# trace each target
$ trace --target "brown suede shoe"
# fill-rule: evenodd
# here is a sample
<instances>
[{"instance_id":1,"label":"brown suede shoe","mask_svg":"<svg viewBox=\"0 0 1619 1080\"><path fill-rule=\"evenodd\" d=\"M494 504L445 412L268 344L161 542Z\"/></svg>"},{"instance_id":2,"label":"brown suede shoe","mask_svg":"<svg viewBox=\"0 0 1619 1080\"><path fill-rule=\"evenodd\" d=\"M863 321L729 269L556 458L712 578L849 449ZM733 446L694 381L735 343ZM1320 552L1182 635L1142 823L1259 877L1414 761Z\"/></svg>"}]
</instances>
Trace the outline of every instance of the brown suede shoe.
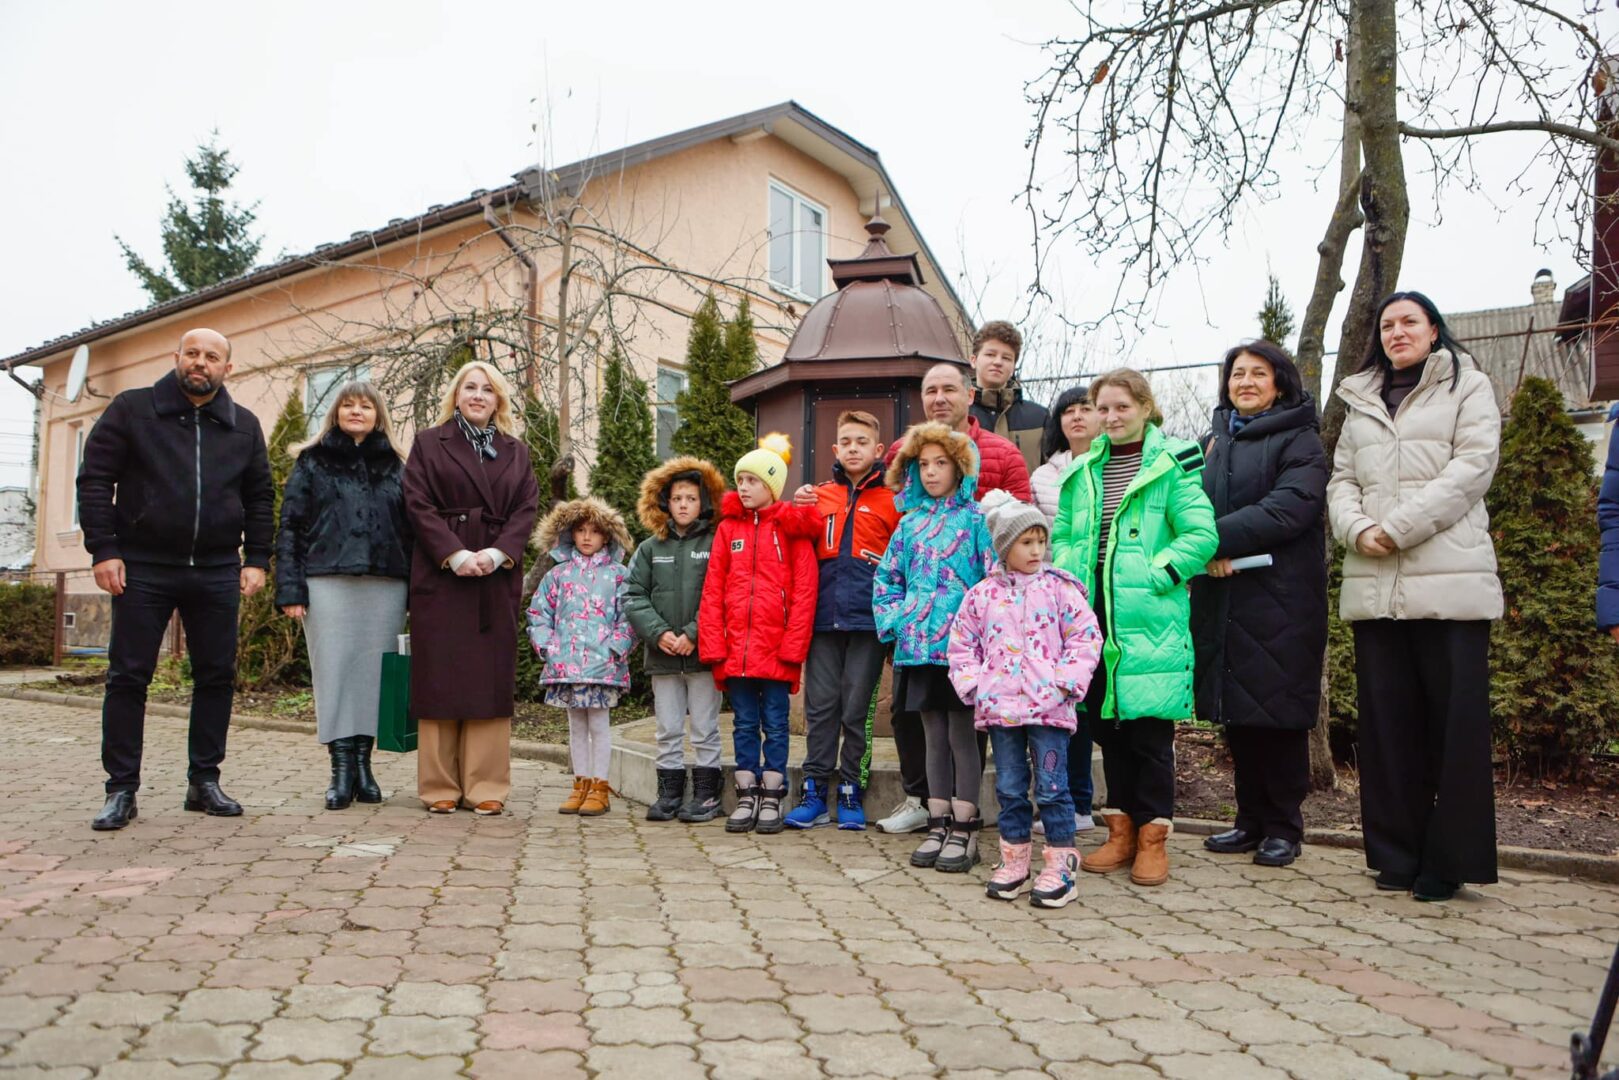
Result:
<instances>
[{"instance_id":1,"label":"brown suede shoe","mask_svg":"<svg viewBox=\"0 0 1619 1080\"><path fill-rule=\"evenodd\" d=\"M1144 886L1158 886L1169 879L1169 866L1166 842L1173 829L1172 822L1167 819L1158 818L1140 827L1138 834L1138 848L1131 871L1131 882Z\"/></svg>"},{"instance_id":2,"label":"brown suede shoe","mask_svg":"<svg viewBox=\"0 0 1619 1080\"><path fill-rule=\"evenodd\" d=\"M1084 856L1081 861L1082 870L1094 873L1109 873L1130 866L1136 856L1137 844L1136 827L1128 814L1114 809L1105 808L1096 812L1108 827L1109 833L1107 841L1095 851Z\"/></svg>"},{"instance_id":3,"label":"brown suede shoe","mask_svg":"<svg viewBox=\"0 0 1619 1080\"><path fill-rule=\"evenodd\" d=\"M568 797L561 805L558 812L564 814L577 814L589 790L590 781L587 777L575 776L572 791Z\"/></svg>"},{"instance_id":4,"label":"brown suede shoe","mask_svg":"<svg viewBox=\"0 0 1619 1080\"><path fill-rule=\"evenodd\" d=\"M606 813L610 807L610 789L608 780L597 778L588 781L588 792L578 811L581 816L596 816Z\"/></svg>"},{"instance_id":5,"label":"brown suede shoe","mask_svg":"<svg viewBox=\"0 0 1619 1080\"><path fill-rule=\"evenodd\" d=\"M450 814L455 812L457 808L457 803L452 800L442 800L430 804L427 808L429 813L440 814Z\"/></svg>"},{"instance_id":6,"label":"brown suede shoe","mask_svg":"<svg viewBox=\"0 0 1619 1080\"><path fill-rule=\"evenodd\" d=\"M474 808L474 814L482 816L493 816L500 815L503 811L503 803L499 801L489 800L477 804Z\"/></svg>"}]
</instances>

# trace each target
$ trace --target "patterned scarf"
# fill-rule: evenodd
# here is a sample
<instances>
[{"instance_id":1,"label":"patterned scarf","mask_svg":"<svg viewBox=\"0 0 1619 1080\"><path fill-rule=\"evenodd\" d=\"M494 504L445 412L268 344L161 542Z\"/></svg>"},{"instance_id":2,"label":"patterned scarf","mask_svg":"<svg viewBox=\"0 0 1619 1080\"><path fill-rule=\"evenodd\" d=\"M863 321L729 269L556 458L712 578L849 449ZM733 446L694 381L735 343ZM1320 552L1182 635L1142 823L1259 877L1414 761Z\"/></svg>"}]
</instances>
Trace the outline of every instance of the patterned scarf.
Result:
<instances>
[{"instance_id":1,"label":"patterned scarf","mask_svg":"<svg viewBox=\"0 0 1619 1080\"><path fill-rule=\"evenodd\" d=\"M464 417L457 408L455 416L462 432L479 455L490 460L495 460L497 456L494 440L497 430L492 420L486 428L477 428Z\"/></svg>"}]
</instances>

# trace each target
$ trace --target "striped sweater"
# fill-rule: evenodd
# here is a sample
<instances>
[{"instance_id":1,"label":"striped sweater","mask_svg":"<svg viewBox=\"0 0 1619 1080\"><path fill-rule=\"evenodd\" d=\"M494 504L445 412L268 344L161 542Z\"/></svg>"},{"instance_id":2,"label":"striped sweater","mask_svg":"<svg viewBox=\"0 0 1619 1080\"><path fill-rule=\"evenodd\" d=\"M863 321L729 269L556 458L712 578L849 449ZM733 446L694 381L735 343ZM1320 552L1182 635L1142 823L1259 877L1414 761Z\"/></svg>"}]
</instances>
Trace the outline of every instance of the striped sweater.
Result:
<instances>
[{"instance_id":1,"label":"striped sweater","mask_svg":"<svg viewBox=\"0 0 1619 1080\"><path fill-rule=\"evenodd\" d=\"M1109 460L1103 464L1103 492L1097 560L1099 567L1105 560L1108 549L1110 525L1125 493L1141 468L1143 443L1139 440L1133 443L1114 445Z\"/></svg>"}]
</instances>

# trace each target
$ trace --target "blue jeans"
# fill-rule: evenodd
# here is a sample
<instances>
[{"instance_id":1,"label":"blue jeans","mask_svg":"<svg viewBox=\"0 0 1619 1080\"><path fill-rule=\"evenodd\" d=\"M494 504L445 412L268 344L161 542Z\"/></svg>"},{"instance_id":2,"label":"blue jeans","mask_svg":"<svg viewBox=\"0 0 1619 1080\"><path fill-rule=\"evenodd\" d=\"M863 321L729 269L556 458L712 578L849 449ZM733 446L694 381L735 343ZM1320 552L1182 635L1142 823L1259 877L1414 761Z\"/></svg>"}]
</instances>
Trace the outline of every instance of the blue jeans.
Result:
<instances>
[{"instance_id":1,"label":"blue jeans","mask_svg":"<svg viewBox=\"0 0 1619 1080\"><path fill-rule=\"evenodd\" d=\"M1071 736L1068 749L1068 784L1076 814L1089 815L1093 808L1094 783L1092 769L1093 741L1090 734L1089 720L1086 709L1082 705L1078 711L1076 731Z\"/></svg>"},{"instance_id":2,"label":"blue jeans","mask_svg":"<svg viewBox=\"0 0 1619 1080\"><path fill-rule=\"evenodd\" d=\"M1048 846L1071 847L1075 838L1074 804L1069 792L1068 755L1070 734L1060 728L1030 725L1017 727L993 727L989 729L996 770L996 791L999 803L998 828L1002 839L1010 843L1026 843L1030 840L1033 819L1029 794L1031 783L1031 764L1037 800Z\"/></svg>"},{"instance_id":3,"label":"blue jeans","mask_svg":"<svg viewBox=\"0 0 1619 1080\"><path fill-rule=\"evenodd\" d=\"M763 771L787 774L789 751L789 684L784 681L753 678L732 678L725 683L734 714L733 738L737 769L758 776Z\"/></svg>"}]
</instances>

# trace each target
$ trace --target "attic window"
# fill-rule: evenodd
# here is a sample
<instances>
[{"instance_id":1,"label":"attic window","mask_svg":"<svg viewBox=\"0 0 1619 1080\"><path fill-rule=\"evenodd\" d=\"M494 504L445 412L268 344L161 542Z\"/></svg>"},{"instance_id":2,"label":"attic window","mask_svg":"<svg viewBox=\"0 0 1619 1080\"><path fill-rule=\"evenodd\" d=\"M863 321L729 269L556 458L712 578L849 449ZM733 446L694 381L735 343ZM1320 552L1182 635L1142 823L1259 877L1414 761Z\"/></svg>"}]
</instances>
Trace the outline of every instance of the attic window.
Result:
<instances>
[{"instance_id":1,"label":"attic window","mask_svg":"<svg viewBox=\"0 0 1619 1080\"><path fill-rule=\"evenodd\" d=\"M771 181L769 188L769 279L772 286L787 294L813 300L820 298L825 293L825 237L827 222L827 210L780 184Z\"/></svg>"}]
</instances>

